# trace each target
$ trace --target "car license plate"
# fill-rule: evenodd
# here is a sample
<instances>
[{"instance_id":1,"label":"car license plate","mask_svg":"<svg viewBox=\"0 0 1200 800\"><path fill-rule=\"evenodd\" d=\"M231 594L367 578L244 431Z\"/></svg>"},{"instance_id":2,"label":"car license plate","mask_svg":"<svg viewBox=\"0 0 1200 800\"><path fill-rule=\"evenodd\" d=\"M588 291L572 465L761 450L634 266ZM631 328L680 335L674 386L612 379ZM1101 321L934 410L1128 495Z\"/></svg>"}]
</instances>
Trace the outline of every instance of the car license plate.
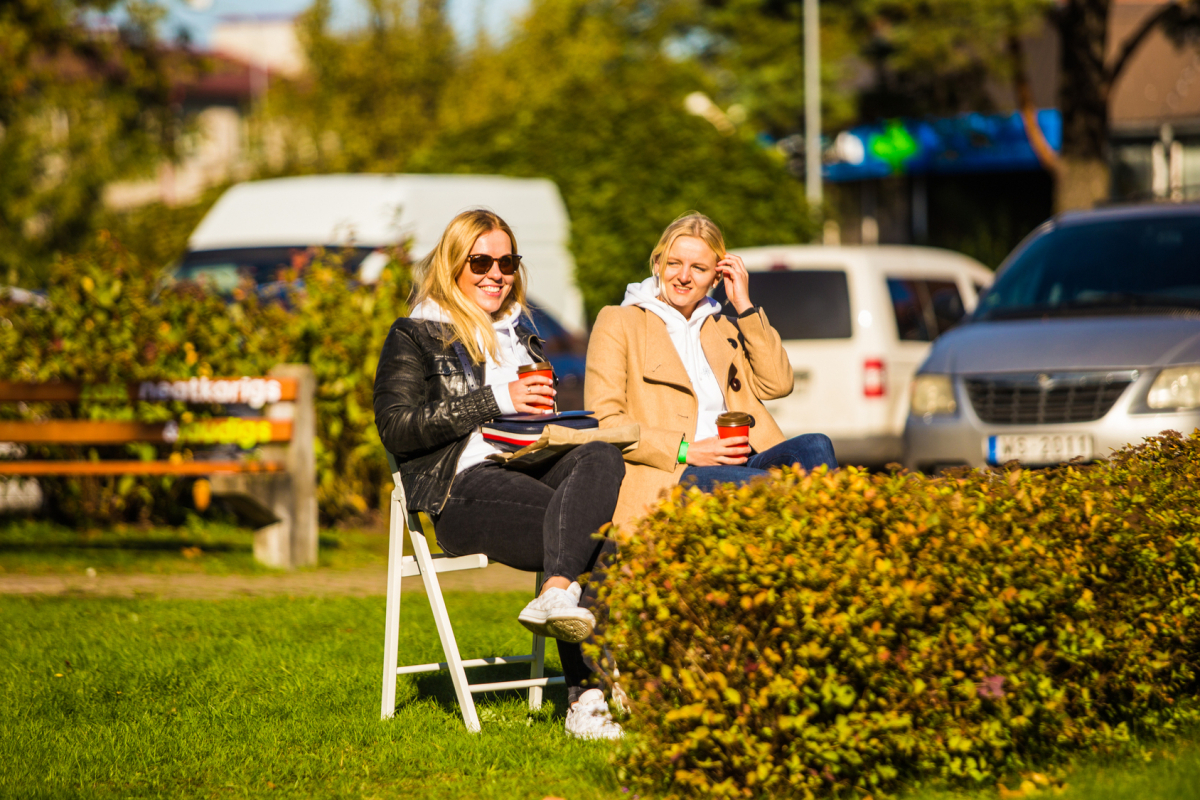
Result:
<instances>
[{"instance_id":1,"label":"car license plate","mask_svg":"<svg viewBox=\"0 0 1200 800\"><path fill-rule=\"evenodd\" d=\"M999 465L1014 460L1027 465L1046 465L1066 462L1078 457L1089 460L1093 457L1093 440L1090 434L1047 433L1043 434L1013 434L990 436L985 441L988 464Z\"/></svg>"}]
</instances>

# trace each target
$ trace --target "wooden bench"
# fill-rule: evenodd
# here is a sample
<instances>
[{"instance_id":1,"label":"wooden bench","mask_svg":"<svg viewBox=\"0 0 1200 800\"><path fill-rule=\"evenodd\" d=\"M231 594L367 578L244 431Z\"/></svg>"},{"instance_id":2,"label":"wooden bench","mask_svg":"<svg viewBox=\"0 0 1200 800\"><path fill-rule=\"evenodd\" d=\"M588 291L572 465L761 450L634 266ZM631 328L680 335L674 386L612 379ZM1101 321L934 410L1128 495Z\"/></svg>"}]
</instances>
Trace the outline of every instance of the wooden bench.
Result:
<instances>
[{"instance_id":1,"label":"wooden bench","mask_svg":"<svg viewBox=\"0 0 1200 800\"><path fill-rule=\"evenodd\" d=\"M25 421L0 420L0 442L34 445L106 446L139 443L176 444L198 449L215 445L234 444L247 451L257 447L261 459L229 458L222 460L183 460L176 454L165 460L66 460L0 459L0 477L167 475L208 478L214 496L222 497L246 521L255 527L254 556L268 566L287 568L316 565L318 549L315 454L316 421L314 402L315 379L308 365L286 364L272 369L267 377L207 378L95 386L66 383L14 383L0 381L0 403L97 401L119 403L177 401L192 404L245 404L264 413L259 417L228 417L187 422L153 423L64 419Z\"/></svg>"}]
</instances>

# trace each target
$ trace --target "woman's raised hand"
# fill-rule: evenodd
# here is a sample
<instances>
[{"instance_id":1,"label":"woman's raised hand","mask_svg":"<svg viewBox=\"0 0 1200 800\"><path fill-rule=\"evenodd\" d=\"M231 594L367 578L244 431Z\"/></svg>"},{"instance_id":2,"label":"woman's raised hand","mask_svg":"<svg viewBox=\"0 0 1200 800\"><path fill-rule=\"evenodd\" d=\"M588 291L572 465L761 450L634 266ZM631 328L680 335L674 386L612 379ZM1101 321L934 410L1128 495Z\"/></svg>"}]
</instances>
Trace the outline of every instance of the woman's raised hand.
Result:
<instances>
[{"instance_id":1,"label":"woman's raised hand","mask_svg":"<svg viewBox=\"0 0 1200 800\"><path fill-rule=\"evenodd\" d=\"M556 391L553 387L553 379L544 376L528 374L520 379L509 383L508 388L513 403L518 413L527 414L537 414L552 413Z\"/></svg>"},{"instance_id":2,"label":"woman's raised hand","mask_svg":"<svg viewBox=\"0 0 1200 800\"><path fill-rule=\"evenodd\" d=\"M690 444L686 456L687 465L696 467L727 465L741 465L745 463L751 451L748 437L729 437L723 439L719 437L710 437Z\"/></svg>"},{"instance_id":3,"label":"woman's raised hand","mask_svg":"<svg viewBox=\"0 0 1200 800\"><path fill-rule=\"evenodd\" d=\"M724 285L726 296L738 314L742 314L753 307L749 295L748 286L749 280L747 270L741 257L728 252L717 264L717 271L724 279Z\"/></svg>"}]
</instances>

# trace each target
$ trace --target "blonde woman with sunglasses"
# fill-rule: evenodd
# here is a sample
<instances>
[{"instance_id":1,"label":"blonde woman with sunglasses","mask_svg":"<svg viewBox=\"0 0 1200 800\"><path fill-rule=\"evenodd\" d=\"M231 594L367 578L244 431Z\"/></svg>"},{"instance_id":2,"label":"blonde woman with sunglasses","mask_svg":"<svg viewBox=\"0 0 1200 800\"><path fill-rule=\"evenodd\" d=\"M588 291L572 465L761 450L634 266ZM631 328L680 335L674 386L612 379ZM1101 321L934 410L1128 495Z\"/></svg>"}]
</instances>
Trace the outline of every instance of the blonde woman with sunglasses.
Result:
<instances>
[{"instance_id":1,"label":"blonde woman with sunglasses","mask_svg":"<svg viewBox=\"0 0 1200 800\"><path fill-rule=\"evenodd\" d=\"M590 639L595 623L592 609L605 560L616 550L613 540L593 537L612 517L625 469L620 451L610 444L590 443L570 450L550 463L519 471L486 459L495 450L482 436L481 425L505 413L542 413L556 393L551 379L530 373L518 378L518 367L545 361L541 342L524 317L525 280L514 232L499 216L487 210L470 210L453 218L432 252L418 264L412 314L394 322L385 343L375 377L374 404L376 422L384 447L396 457L410 508L433 516L439 544L449 554L483 553L493 560L524 571L544 571L547 576L540 593L517 617L532 631L557 639L568 690L567 733L583 739L618 738L622 730L612 719L601 688L589 688L596 666L583 656L580 642ZM590 573L585 589L578 580Z\"/></svg>"}]
</instances>

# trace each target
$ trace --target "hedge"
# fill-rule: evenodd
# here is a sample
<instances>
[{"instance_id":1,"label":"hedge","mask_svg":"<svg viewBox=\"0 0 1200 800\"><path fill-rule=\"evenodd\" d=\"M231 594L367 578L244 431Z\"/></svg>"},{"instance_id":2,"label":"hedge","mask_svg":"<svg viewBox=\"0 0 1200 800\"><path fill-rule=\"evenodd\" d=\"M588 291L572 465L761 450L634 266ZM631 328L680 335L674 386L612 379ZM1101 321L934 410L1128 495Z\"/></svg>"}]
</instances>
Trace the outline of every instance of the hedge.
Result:
<instances>
[{"instance_id":1,"label":"hedge","mask_svg":"<svg viewBox=\"0 0 1200 800\"><path fill-rule=\"evenodd\" d=\"M601 641L614 654L633 707L623 768L629 780L674 796L877 796L922 779L984 785L1082 750L1119 751L1139 732L1165 733L1198 719L1197 662L1200 657L1200 437L1200 431L1187 438L1169 432L1093 465L1034 471L1015 466L932 478L910 473L871 474L848 467L834 473L783 470L769 481L706 493L678 490L633 530L617 532L621 549L604 592L609 617Z\"/></svg>"},{"instance_id":2,"label":"hedge","mask_svg":"<svg viewBox=\"0 0 1200 800\"><path fill-rule=\"evenodd\" d=\"M265 374L275 363L307 362L316 373L318 504L326 523L377 508L391 481L373 420L372 389L378 354L391 323L406 312L409 274L405 253L399 252L376 286L361 286L350 279L336 253L320 254L292 276L300 281L288 296L289 306L261 303L250 285L237 290L232 303L194 286L164 287L159 269L144 264L105 233L87 253L60 258L52 267L46 289L47 306L19 305L0 297L0 380L41 382L63 379L99 385L140 380ZM74 520L163 519L178 511L175 480L129 477L46 481L56 512ZM174 403L114 403L96 400L77 404L0 405L0 418L69 417L155 421L210 416L220 411ZM118 448L32 448L35 454L88 458L100 455L141 458L163 457L173 450L189 458L186 448L141 445Z\"/></svg>"}]
</instances>

